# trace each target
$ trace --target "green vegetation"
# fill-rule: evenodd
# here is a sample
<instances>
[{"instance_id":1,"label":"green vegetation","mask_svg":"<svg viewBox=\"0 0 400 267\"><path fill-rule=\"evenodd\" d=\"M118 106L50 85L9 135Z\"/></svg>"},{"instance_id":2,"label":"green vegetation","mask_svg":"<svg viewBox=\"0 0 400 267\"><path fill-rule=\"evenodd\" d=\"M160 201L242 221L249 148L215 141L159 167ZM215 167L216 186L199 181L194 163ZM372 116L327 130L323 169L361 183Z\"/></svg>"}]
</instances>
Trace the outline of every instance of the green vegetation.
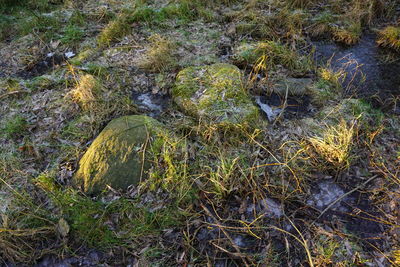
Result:
<instances>
[{"instance_id":1,"label":"green vegetation","mask_svg":"<svg viewBox=\"0 0 400 267\"><path fill-rule=\"evenodd\" d=\"M112 21L107 24L100 34L98 38L98 44L101 46L108 46L113 42L120 40L120 38L124 37L129 31L129 28L128 19L126 15L122 14Z\"/></svg>"},{"instance_id":2,"label":"green vegetation","mask_svg":"<svg viewBox=\"0 0 400 267\"><path fill-rule=\"evenodd\" d=\"M210 118L212 123L225 123L252 124L258 120L258 110L252 103L247 93L242 86L241 73L237 67L227 64L215 64L215 65L200 67L191 67L183 70L178 74L177 81L172 93L175 101L180 108L189 115L193 115L199 117L202 121L202 118Z\"/></svg>"},{"instance_id":3,"label":"green vegetation","mask_svg":"<svg viewBox=\"0 0 400 267\"><path fill-rule=\"evenodd\" d=\"M174 51L175 45L170 41L164 38L159 35L152 35L149 39L150 43L148 48L146 52L140 60L139 66L144 69L155 72L164 72L173 69L176 65L176 60L174 55Z\"/></svg>"},{"instance_id":4,"label":"green vegetation","mask_svg":"<svg viewBox=\"0 0 400 267\"><path fill-rule=\"evenodd\" d=\"M400 51L400 27L388 26L380 31L379 33L379 37L377 41L378 45L385 47L391 48L395 50Z\"/></svg>"},{"instance_id":5,"label":"green vegetation","mask_svg":"<svg viewBox=\"0 0 400 267\"><path fill-rule=\"evenodd\" d=\"M328 163L332 164L334 168L343 169L347 169L350 165L350 159L351 147L354 141L353 138L357 133L355 127L355 122L351 125L347 125L346 121L341 121L339 125L333 126L328 126L324 132L322 137L313 137L309 139L310 144L316 153L320 156Z\"/></svg>"},{"instance_id":6,"label":"green vegetation","mask_svg":"<svg viewBox=\"0 0 400 267\"><path fill-rule=\"evenodd\" d=\"M234 57L236 64L265 64L265 69L272 69L278 65L282 65L287 68L295 72L308 72L311 68L311 62L309 58L305 56L299 56L296 52L281 44L277 42L271 41L266 42L262 42L258 43L250 44L245 43L236 48L236 51Z\"/></svg>"},{"instance_id":7,"label":"green vegetation","mask_svg":"<svg viewBox=\"0 0 400 267\"><path fill-rule=\"evenodd\" d=\"M316 0L132 0L126 1L0 0L0 258L8 264L32 266L47 257L58 259L77 258L77 264L159 266L331 266L397 265L399 261L396 213L398 209L400 121L395 113L399 97L393 90L389 104L380 109L375 95L357 99L344 82L352 78L345 65L339 70L332 59L319 63L318 41L346 48L363 44L363 35L378 28L376 44L389 49L381 49L375 62L397 64L400 52L397 1L359 0L320 1ZM98 261L87 255L92 251L100 252Z\"/></svg>"},{"instance_id":8,"label":"green vegetation","mask_svg":"<svg viewBox=\"0 0 400 267\"><path fill-rule=\"evenodd\" d=\"M4 125L0 131L0 132L8 138L17 138L22 136L26 133L28 125L27 121L26 120L23 116L19 115L15 115L7 120L8 121L5 121Z\"/></svg>"}]
</instances>

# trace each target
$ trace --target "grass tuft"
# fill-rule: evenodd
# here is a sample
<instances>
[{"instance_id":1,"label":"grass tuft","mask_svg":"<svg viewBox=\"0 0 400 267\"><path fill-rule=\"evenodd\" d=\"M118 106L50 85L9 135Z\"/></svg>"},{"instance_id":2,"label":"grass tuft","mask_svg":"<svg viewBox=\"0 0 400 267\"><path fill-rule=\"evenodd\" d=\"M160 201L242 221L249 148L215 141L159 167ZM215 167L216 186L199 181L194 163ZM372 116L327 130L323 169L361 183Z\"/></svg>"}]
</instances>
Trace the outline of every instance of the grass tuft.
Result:
<instances>
[{"instance_id":1,"label":"grass tuft","mask_svg":"<svg viewBox=\"0 0 400 267\"><path fill-rule=\"evenodd\" d=\"M23 136L27 131L28 125L28 123L24 117L20 115L16 115L13 117L8 119L0 130L0 132L8 138L13 139Z\"/></svg>"},{"instance_id":2,"label":"grass tuft","mask_svg":"<svg viewBox=\"0 0 400 267\"><path fill-rule=\"evenodd\" d=\"M172 70L176 65L176 60L174 56L174 52L175 44L161 36L156 33L149 38L150 43L145 53L141 58L139 64L140 67L149 71L156 72L162 72Z\"/></svg>"},{"instance_id":3,"label":"grass tuft","mask_svg":"<svg viewBox=\"0 0 400 267\"><path fill-rule=\"evenodd\" d=\"M334 126L328 126L320 137L313 137L308 139L309 142L313 151L327 162L331 164L335 169L340 170L346 169L350 166L351 158L351 150L356 132L356 120L349 126L343 119L338 125Z\"/></svg>"},{"instance_id":4,"label":"grass tuft","mask_svg":"<svg viewBox=\"0 0 400 267\"><path fill-rule=\"evenodd\" d=\"M360 22L352 22L351 24L346 27L340 28L342 27L337 27L333 29L332 36L333 34L333 39L337 42L343 43L347 45L354 45L358 43L361 37L362 30Z\"/></svg>"},{"instance_id":5,"label":"grass tuft","mask_svg":"<svg viewBox=\"0 0 400 267\"><path fill-rule=\"evenodd\" d=\"M115 19L107 24L106 26L101 32L98 37L98 42L99 46L103 47L104 46L109 46L114 42L118 41L127 34L128 34L130 29L128 21L128 16L124 14L120 15Z\"/></svg>"},{"instance_id":6,"label":"grass tuft","mask_svg":"<svg viewBox=\"0 0 400 267\"><path fill-rule=\"evenodd\" d=\"M101 84L97 81L95 77L89 74L86 74L81 77L77 85L70 93L73 100L78 103L82 110L87 111L93 109L96 101L98 101L98 97L100 93L101 89Z\"/></svg>"},{"instance_id":7,"label":"grass tuft","mask_svg":"<svg viewBox=\"0 0 400 267\"><path fill-rule=\"evenodd\" d=\"M385 28L378 32L378 38L377 43L379 46L391 48L399 52L400 52L400 27L389 26Z\"/></svg>"}]
</instances>

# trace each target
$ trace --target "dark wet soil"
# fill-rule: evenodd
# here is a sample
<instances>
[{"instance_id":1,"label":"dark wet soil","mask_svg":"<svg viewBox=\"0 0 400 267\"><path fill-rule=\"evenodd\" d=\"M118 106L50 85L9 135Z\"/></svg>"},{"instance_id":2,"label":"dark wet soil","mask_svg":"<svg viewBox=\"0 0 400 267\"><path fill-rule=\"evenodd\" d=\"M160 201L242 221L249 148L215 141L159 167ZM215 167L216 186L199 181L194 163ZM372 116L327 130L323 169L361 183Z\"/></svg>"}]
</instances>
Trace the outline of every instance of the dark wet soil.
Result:
<instances>
[{"instance_id":1,"label":"dark wet soil","mask_svg":"<svg viewBox=\"0 0 400 267\"><path fill-rule=\"evenodd\" d=\"M54 69L65 61L66 59L63 55L57 54L52 54L54 55L49 55L42 59L36 62L26 66L24 69L16 73L16 76L24 79L28 79L36 77L44 74L50 70Z\"/></svg>"},{"instance_id":2,"label":"dark wet soil","mask_svg":"<svg viewBox=\"0 0 400 267\"><path fill-rule=\"evenodd\" d=\"M335 71L344 70L347 75L342 81L345 89L345 93L348 95L370 99L376 106L385 107L392 99L400 96L400 55L385 49L378 47L376 43L376 34L367 32L362 37L359 43L353 46L346 46L331 42L314 42L316 50L316 60L322 65L329 64ZM398 106L396 112L400 112Z\"/></svg>"},{"instance_id":3,"label":"dark wet soil","mask_svg":"<svg viewBox=\"0 0 400 267\"><path fill-rule=\"evenodd\" d=\"M357 191L345 197L333 206L318 219L318 222L335 227L336 224L343 225L350 235L354 235L366 249L373 249L374 246L382 248L384 245L384 234L387 227L382 223L384 216L382 212L378 210L370 199L368 194ZM320 185L322 183L313 186L312 195L322 198L318 201L313 201L318 205L314 205L318 210L323 211L335 200L349 190L348 190L332 181L322 182L325 183L324 190L327 190L321 192ZM327 195L331 195L331 199L324 203Z\"/></svg>"},{"instance_id":4,"label":"dark wet soil","mask_svg":"<svg viewBox=\"0 0 400 267\"><path fill-rule=\"evenodd\" d=\"M138 266L134 264L137 262L133 257L113 257L104 253L92 250L86 253L82 256L75 256L63 258L58 257L54 255L49 255L45 256L35 264L31 265L17 264L10 263L8 262L4 263L0 263L0 267L62 267L83 266L87 267L108 266Z\"/></svg>"}]
</instances>

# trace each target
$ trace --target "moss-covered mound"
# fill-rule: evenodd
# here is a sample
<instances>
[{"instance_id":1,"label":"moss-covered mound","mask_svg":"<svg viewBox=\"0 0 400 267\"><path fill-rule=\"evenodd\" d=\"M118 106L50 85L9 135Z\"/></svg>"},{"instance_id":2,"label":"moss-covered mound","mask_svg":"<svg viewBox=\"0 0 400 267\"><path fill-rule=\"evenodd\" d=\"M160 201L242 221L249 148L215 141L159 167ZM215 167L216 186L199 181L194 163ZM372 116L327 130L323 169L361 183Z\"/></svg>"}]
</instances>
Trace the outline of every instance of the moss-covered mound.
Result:
<instances>
[{"instance_id":1,"label":"moss-covered mound","mask_svg":"<svg viewBox=\"0 0 400 267\"><path fill-rule=\"evenodd\" d=\"M172 93L174 100L181 109L188 114L217 123L244 123L256 120L259 115L258 108L254 106L248 94L242 86L241 73L237 67L232 65L220 63L208 66L190 67L183 70L178 74L176 83Z\"/></svg>"},{"instance_id":2,"label":"moss-covered mound","mask_svg":"<svg viewBox=\"0 0 400 267\"><path fill-rule=\"evenodd\" d=\"M150 145L151 137L163 129L161 123L147 116L134 115L121 117L110 122L93 142L79 162L79 168L74 178L76 184L83 187L84 192L91 194L96 194L105 189L108 185L116 189L126 189L131 185L136 185L147 176L146 172L150 166L149 162L145 160L145 151Z\"/></svg>"}]
</instances>

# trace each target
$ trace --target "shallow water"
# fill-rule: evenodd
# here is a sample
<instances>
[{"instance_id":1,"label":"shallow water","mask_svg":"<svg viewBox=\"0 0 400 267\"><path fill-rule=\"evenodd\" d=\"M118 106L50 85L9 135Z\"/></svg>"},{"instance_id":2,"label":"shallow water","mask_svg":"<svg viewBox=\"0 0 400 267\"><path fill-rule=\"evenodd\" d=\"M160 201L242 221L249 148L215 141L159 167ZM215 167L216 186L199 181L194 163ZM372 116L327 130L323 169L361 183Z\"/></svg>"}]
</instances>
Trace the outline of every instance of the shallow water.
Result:
<instances>
[{"instance_id":1,"label":"shallow water","mask_svg":"<svg viewBox=\"0 0 400 267\"><path fill-rule=\"evenodd\" d=\"M316 54L316 59L321 65L330 64L331 68L336 71L343 70L347 73L343 81L343 85L346 90L346 94L361 97L378 100L382 106L386 103L389 98L400 96L400 55L381 48L376 45L376 35L372 33L365 33L362 37L359 43L353 46L345 46L330 42L315 42Z\"/></svg>"},{"instance_id":2,"label":"shallow water","mask_svg":"<svg viewBox=\"0 0 400 267\"><path fill-rule=\"evenodd\" d=\"M140 109L148 115L154 117L156 117L162 113L169 105L170 99L166 95L158 94L160 93L154 94L150 93L152 92L141 93L133 92L132 95L133 100L135 104L137 104Z\"/></svg>"}]
</instances>

